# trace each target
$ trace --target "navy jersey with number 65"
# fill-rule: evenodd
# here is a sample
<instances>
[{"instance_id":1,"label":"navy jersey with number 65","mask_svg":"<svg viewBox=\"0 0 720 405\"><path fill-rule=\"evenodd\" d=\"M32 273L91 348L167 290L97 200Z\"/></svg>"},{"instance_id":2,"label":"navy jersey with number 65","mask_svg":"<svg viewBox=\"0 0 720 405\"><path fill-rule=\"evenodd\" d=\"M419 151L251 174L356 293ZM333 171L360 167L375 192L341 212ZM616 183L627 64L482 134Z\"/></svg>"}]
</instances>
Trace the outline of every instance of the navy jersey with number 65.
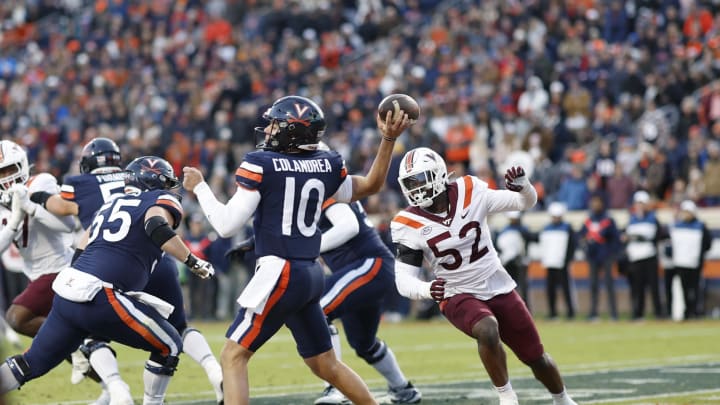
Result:
<instances>
[{"instance_id":1,"label":"navy jersey with number 65","mask_svg":"<svg viewBox=\"0 0 720 405\"><path fill-rule=\"evenodd\" d=\"M72 266L77 269L94 275L106 282L112 283L115 288L125 291L142 291L148 281L151 272L164 253L152 241L145 231L144 227L146 211L153 206L159 206L168 210L178 224L182 217L182 208L176 197L164 190L153 190L140 193L136 195L128 194L119 195L102 206L90 226L90 235L86 249Z\"/></svg>"},{"instance_id":2,"label":"navy jersey with number 65","mask_svg":"<svg viewBox=\"0 0 720 405\"><path fill-rule=\"evenodd\" d=\"M102 205L109 200L112 194L119 193L123 191L125 184L125 173L122 171L98 174L89 173L66 177L64 183L61 187L60 196L66 200L72 201L78 204L78 216L83 228L87 229L92 222L95 214Z\"/></svg>"},{"instance_id":3,"label":"navy jersey with number 65","mask_svg":"<svg viewBox=\"0 0 720 405\"><path fill-rule=\"evenodd\" d=\"M254 229L256 244L255 252L258 257L273 255L287 259L314 259L318 257L321 237L321 232L318 226L323 201L334 194L348 175L342 158L337 152L324 150L297 154L283 154L270 151L256 151L248 154L236 172L236 181L239 186L260 192L261 199L256 211L254 221Z\"/></svg>"}]
</instances>

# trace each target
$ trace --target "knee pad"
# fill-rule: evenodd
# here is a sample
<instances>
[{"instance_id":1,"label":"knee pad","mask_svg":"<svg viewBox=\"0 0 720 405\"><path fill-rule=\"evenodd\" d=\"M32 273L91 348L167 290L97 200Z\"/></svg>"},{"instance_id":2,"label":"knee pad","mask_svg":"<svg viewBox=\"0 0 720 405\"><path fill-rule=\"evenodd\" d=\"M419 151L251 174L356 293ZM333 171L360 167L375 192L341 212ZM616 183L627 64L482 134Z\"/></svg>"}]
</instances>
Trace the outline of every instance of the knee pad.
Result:
<instances>
[{"instance_id":1,"label":"knee pad","mask_svg":"<svg viewBox=\"0 0 720 405\"><path fill-rule=\"evenodd\" d=\"M149 371L154 374L172 376L176 370L179 360L178 356L169 356L165 357L158 354L151 354L150 359L146 362L145 369Z\"/></svg>"},{"instance_id":2,"label":"knee pad","mask_svg":"<svg viewBox=\"0 0 720 405\"><path fill-rule=\"evenodd\" d=\"M83 354L88 359L93 352L102 348L106 348L110 350L115 358L117 356L114 350L106 341L96 340L92 339L94 340L89 340L84 343L79 349Z\"/></svg>"},{"instance_id":3,"label":"knee pad","mask_svg":"<svg viewBox=\"0 0 720 405\"><path fill-rule=\"evenodd\" d=\"M377 338L375 342L368 351L362 351L356 350L356 354L360 357L364 359L367 363L371 365L383 359L387 352L387 345L382 341Z\"/></svg>"},{"instance_id":4,"label":"knee pad","mask_svg":"<svg viewBox=\"0 0 720 405\"><path fill-rule=\"evenodd\" d=\"M5 362L8 366L13 375L20 385L22 385L29 380L30 367L22 355L15 355L5 360Z\"/></svg>"}]
</instances>

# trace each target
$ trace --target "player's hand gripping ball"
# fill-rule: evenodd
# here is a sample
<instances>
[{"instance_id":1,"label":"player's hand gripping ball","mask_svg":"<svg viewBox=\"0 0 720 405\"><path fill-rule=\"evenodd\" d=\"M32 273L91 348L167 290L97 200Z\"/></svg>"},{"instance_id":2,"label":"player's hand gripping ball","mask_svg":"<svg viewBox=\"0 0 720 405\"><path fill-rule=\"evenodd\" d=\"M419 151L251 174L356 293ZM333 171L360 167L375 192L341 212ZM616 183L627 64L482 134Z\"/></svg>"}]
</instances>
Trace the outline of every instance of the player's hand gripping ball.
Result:
<instances>
[{"instance_id":1,"label":"player's hand gripping ball","mask_svg":"<svg viewBox=\"0 0 720 405\"><path fill-rule=\"evenodd\" d=\"M378 114L383 120L386 116L388 111L391 111L394 118L402 112L408 115L409 122L412 126L418 120L420 113L420 108L417 102L411 97L405 94L390 94L381 101L378 107Z\"/></svg>"}]
</instances>

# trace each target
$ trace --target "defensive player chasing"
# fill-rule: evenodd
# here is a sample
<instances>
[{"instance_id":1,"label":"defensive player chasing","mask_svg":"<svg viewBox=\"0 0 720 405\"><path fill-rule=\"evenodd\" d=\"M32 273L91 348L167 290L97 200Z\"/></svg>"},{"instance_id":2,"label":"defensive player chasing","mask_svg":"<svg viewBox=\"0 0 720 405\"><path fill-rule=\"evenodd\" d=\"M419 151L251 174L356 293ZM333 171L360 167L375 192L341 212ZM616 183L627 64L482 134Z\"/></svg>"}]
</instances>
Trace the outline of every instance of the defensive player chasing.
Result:
<instances>
[{"instance_id":1,"label":"defensive player chasing","mask_svg":"<svg viewBox=\"0 0 720 405\"><path fill-rule=\"evenodd\" d=\"M43 375L56 366L79 346L85 337L92 335L149 351L151 355L145 366L144 379L145 386L144 405L159 405L163 403L165 391L176 368L179 354L182 349L182 340L175 328L165 319L173 309L171 305L154 296L140 292L147 283L153 268L165 252L186 263L193 272L203 278L209 277L215 272L210 264L195 257L174 232L182 217L182 208L174 195L166 190L179 186L170 164L157 157L141 157L128 164L125 194L103 205L79 243L79 255L72 266L61 271L52 286L56 294L50 313L26 353L8 358L0 367L0 394L17 388L28 381ZM127 391L127 387L119 378L108 381L109 391ZM127 398L122 403L132 403L132 398Z\"/></svg>"},{"instance_id":2,"label":"defensive player chasing","mask_svg":"<svg viewBox=\"0 0 720 405\"><path fill-rule=\"evenodd\" d=\"M42 204L51 212L57 215L78 215L83 229L87 229L91 224L95 214L101 206L110 200L111 196L124 193L126 173L120 168L121 156L120 150L112 139L97 137L84 146L79 166L81 174L65 178L60 194L51 194L35 193L30 198ZM188 327L185 313L182 293L174 259L165 254L155 267L143 292L162 298L174 306L174 310L167 319L183 337L183 352L203 367L214 389L217 402L222 401L222 374L220 366L203 335L196 329ZM88 354L90 364L104 382L107 377L118 373L116 361L107 343L99 340L92 340L82 347L83 352ZM100 398L96 401L97 405L106 403L102 396L109 396L105 389ZM82 373L79 378L74 375L74 383L81 379ZM76 364L75 353L73 355L74 370Z\"/></svg>"},{"instance_id":3,"label":"defensive player chasing","mask_svg":"<svg viewBox=\"0 0 720 405\"><path fill-rule=\"evenodd\" d=\"M264 150L248 153L236 173L237 191L226 205L218 202L199 171L189 167L184 168L184 187L196 194L201 207L211 224L221 236L228 237L236 233L254 213L255 254L258 258L255 274L239 298L241 309L226 334L227 340L221 356L226 403L241 405L249 403L248 362L253 354L285 324L290 329L297 344L297 350L314 373L337 388L357 405L377 404L367 387L357 374L337 359L333 351L326 320L319 302L324 286L323 271L317 260L322 236L318 226L322 202L334 195L336 200L346 202L362 198L380 190L384 183L395 139L409 126L408 114L389 115L376 121L383 136L374 162L367 176L348 176L341 156L334 151L317 150L326 125L323 112L313 101L303 97L289 96L277 100L262 116L270 122L266 127L255 129L266 139L259 147Z\"/></svg>"},{"instance_id":4,"label":"defensive player chasing","mask_svg":"<svg viewBox=\"0 0 720 405\"><path fill-rule=\"evenodd\" d=\"M50 194L55 194L59 192L56 180L51 174L43 173L30 177L30 169L26 153L23 148L11 141L3 140L0 144L0 191L3 201L0 211L2 218L2 228L0 232L0 251L7 249L11 243L15 243L25 263L24 271L30 282L22 293L16 297L8 309L6 315L7 322L16 332L29 337L34 337L51 310L53 295L51 286L58 272L68 264L72 255L72 232L74 224L71 218L58 218L29 200L29 192L40 191Z\"/></svg>"},{"instance_id":5,"label":"defensive player chasing","mask_svg":"<svg viewBox=\"0 0 720 405\"><path fill-rule=\"evenodd\" d=\"M392 238L397 247L395 271L398 290L402 295L414 299L432 298L439 303L443 315L457 328L477 341L479 355L498 393L501 405L517 404L518 400L509 380L503 342L514 351L518 358L531 368L535 377L550 391L555 405L576 405L567 393L556 365L544 349L528 309L514 288L516 284L502 266L492 243L486 217L490 213L530 209L536 203L537 195L521 167L509 169L505 176L507 190L490 190L486 183L473 176L468 175L449 183L446 164L440 155L427 148L417 148L406 153L401 164L398 181L410 206L396 215L391 224ZM432 282L423 282L418 277L424 258L429 262L436 277Z\"/></svg>"}]
</instances>

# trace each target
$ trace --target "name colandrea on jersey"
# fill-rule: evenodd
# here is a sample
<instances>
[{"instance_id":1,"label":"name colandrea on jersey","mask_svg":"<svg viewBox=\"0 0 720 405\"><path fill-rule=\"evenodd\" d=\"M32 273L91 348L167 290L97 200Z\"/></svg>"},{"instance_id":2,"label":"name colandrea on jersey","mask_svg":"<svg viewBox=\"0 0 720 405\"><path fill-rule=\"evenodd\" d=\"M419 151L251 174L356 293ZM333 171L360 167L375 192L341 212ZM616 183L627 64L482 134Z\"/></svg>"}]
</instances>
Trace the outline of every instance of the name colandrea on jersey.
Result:
<instances>
[{"instance_id":1,"label":"name colandrea on jersey","mask_svg":"<svg viewBox=\"0 0 720 405\"><path fill-rule=\"evenodd\" d=\"M125 179L126 173L122 171L118 171L120 172L101 174L94 175L99 183L102 183L114 181L124 181Z\"/></svg>"},{"instance_id":2,"label":"name colandrea on jersey","mask_svg":"<svg viewBox=\"0 0 720 405\"><path fill-rule=\"evenodd\" d=\"M327 159L292 160L282 158L273 158L272 160L275 171L281 172L296 172L317 173L319 172L324 173L332 171L331 162Z\"/></svg>"}]
</instances>

